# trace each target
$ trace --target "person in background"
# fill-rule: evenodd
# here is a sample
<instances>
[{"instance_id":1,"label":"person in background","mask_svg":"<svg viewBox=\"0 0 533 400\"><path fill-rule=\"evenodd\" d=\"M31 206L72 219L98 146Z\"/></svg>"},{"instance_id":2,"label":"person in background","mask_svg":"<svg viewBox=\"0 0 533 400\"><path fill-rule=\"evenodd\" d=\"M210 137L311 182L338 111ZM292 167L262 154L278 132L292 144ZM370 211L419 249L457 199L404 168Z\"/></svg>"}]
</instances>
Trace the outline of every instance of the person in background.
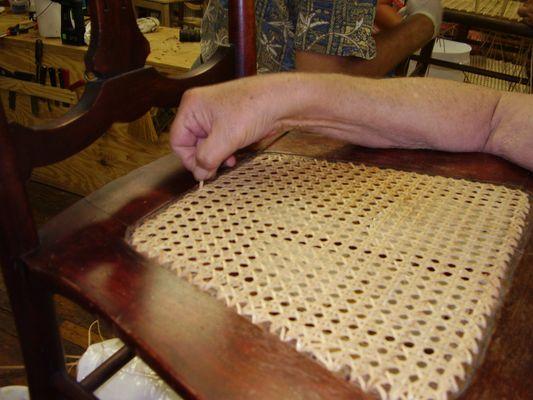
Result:
<instances>
[{"instance_id":1,"label":"person in background","mask_svg":"<svg viewBox=\"0 0 533 400\"><path fill-rule=\"evenodd\" d=\"M391 70L400 62L438 34L442 16L442 8L440 0L410 0L406 8L405 18L389 29L382 28L374 37L373 29L377 0L330 0L326 1L312 0L255 0L257 32L257 50L258 72L274 72L294 70L320 72L338 72L355 75L383 76ZM203 17L202 29L201 58L203 62L209 59L220 45L227 45L228 41L227 4L228 0L210 0Z\"/></svg>"},{"instance_id":2,"label":"person in background","mask_svg":"<svg viewBox=\"0 0 533 400\"><path fill-rule=\"evenodd\" d=\"M403 1L392 0L377 0L376 13L374 23L376 28L378 32L381 30L389 30L395 28L402 23L403 19L401 15L397 12L404 7Z\"/></svg>"},{"instance_id":3,"label":"person in background","mask_svg":"<svg viewBox=\"0 0 533 400\"><path fill-rule=\"evenodd\" d=\"M531 26L533 26L533 0L528 0L522 5L518 12L519 15L523 18L523 22Z\"/></svg>"},{"instance_id":4,"label":"person in background","mask_svg":"<svg viewBox=\"0 0 533 400\"><path fill-rule=\"evenodd\" d=\"M310 74L294 72L251 77L217 85L192 89L184 94L176 118L171 126L170 145L198 181L212 178L222 162L231 167L236 163L234 152L276 132L298 127L367 147L388 148L432 149L455 152L485 152L502 157L533 171L533 95L496 91L473 85L438 79L424 78L370 79L338 74Z\"/></svg>"}]
</instances>

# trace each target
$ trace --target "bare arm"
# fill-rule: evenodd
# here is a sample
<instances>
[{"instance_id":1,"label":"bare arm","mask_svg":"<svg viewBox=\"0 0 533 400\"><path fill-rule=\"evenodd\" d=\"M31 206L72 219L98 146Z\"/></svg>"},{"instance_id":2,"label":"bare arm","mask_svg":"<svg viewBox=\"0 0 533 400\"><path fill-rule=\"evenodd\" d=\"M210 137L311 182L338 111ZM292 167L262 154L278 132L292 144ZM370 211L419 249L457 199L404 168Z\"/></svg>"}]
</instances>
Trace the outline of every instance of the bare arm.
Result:
<instances>
[{"instance_id":1,"label":"bare arm","mask_svg":"<svg viewBox=\"0 0 533 400\"><path fill-rule=\"evenodd\" d=\"M285 73L244 79L219 85L196 89L187 93L183 100L171 130L171 144L188 168L193 171L197 179L212 178L221 162L234 163L233 153L275 131L297 126L364 146L388 148L430 148L448 151L480 151L498 154L533 171L533 96L492 91L472 85L427 78L410 78L377 80L332 74Z\"/></svg>"},{"instance_id":2,"label":"bare arm","mask_svg":"<svg viewBox=\"0 0 533 400\"><path fill-rule=\"evenodd\" d=\"M303 100L294 117L285 118L281 123L290 126L299 125L310 131L314 131L362 145L376 147L427 148L457 152L485 152L501 156L533 170L533 95L493 91L476 86L438 79L414 78L379 80L345 78L334 75L324 75L319 79L302 75L299 95Z\"/></svg>"},{"instance_id":3,"label":"bare arm","mask_svg":"<svg viewBox=\"0 0 533 400\"><path fill-rule=\"evenodd\" d=\"M377 77L385 75L404 59L417 50L430 40L434 32L434 26L431 20L424 15L413 15L392 29L382 31L375 36L377 50L376 57L370 60L364 60L360 58L328 55L312 52L296 51L296 70L304 72L335 72L361 76L372 76Z\"/></svg>"},{"instance_id":4,"label":"bare arm","mask_svg":"<svg viewBox=\"0 0 533 400\"><path fill-rule=\"evenodd\" d=\"M523 18L523 22L531 26L533 26L533 0L529 0L523 4L517 13Z\"/></svg>"}]
</instances>

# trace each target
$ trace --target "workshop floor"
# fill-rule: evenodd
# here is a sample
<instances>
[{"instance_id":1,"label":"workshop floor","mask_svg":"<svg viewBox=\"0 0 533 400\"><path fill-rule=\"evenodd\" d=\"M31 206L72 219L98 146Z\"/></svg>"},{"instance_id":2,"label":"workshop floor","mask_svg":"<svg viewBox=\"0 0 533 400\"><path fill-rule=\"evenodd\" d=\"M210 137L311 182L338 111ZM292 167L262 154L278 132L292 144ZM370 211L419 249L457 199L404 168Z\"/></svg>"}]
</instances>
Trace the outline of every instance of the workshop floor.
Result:
<instances>
[{"instance_id":1,"label":"workshop floor","mask_svg":"<svg viewBox=\"0 0 533 400\"><path fill-rule=\"evenodd\" d=\"M0 387L11 385L26 385L26 379L22 364L22 358L10 305L2 277L0 273ZM91 323L96 320L95 316L85 311L75 304L57 295L56 302L59 323L64 343L65 354L71 356L80 356L87 347L88 339L88 329ZM27 186L36 222L40 226L63 209L80 199L78 195L58 190L42 184L32 182ZM100 341L95 328L93 334L94 341ZM109 334L106 334L106 329L102 327L104 337L109 338ZM72 362L76 360L70 358L66 361ZM71 372L76 371L74 366Z\"/></svg>"}]
</instances>

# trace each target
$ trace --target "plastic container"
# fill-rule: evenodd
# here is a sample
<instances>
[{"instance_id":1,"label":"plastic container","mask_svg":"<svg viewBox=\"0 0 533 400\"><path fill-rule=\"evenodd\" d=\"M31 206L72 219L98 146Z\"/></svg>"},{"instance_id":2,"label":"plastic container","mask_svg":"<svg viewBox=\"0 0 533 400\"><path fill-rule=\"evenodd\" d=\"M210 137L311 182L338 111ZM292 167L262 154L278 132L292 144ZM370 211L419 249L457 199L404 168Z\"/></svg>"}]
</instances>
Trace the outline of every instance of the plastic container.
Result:
<instances>
[{"instance_id":1,"label":"plastic container","mask_svg":"<svg viewBox=\"0 0 533 400\"><path fill-rule=\"evenodd\" d=\"M450 62L468 65L470 64L470 53L472 49L470 45L464 43L452 41L444 39L438 39L435 43L432 55L433 58ZM464 82L464 75L462 71L458 71L438 66L430 65L429 67L427 76L432 77ZM413 71L417 63L412 61L410 63L409 74Z\"/></svg>"},{"instance_id":2,"label":"plastic container","mask_svg":"<svg viewBox=\"0 0 533 400\"><path fill-rule=\"evenodd\" d=\"M37 21L39 33L41 37L60 37L61 33L61 5L50 0L34 0L36 9Z\"/></svg>"},{"instance_id":3,"label":"plastic container","mask_svg":"<svg viewBox=\"0 0 533 400\"><path fill-rule=\"evenodd\" d=\"M165 382L138 357L135 357L114 375L94 393L101 400L182 400ZM102 342L90 345L79 361L77 369L77 378L79 382L123 346L123 343L118 339L111 339Z\"/></svg>"},{"instance_id":4,"label":"plastic container","mask_svg":"<svg viewBox=\"0 0 533 400\"><path fill-rule=\"evenodd\" d=\"M10 7L12 12L15 13L25 13L28 9L28 4L29 6L28 0L9 0Z\"/></svg>"},{"instance_id":5,"label":"plastic container","mask_svg":"<svg viewBox=\"0 0 533 400\"><path fill-rule=\"evenodd\" d=\"M0 400L29 400L29 394L27 386L7 386L0 388Z\"/></svg>"}]
</instances>

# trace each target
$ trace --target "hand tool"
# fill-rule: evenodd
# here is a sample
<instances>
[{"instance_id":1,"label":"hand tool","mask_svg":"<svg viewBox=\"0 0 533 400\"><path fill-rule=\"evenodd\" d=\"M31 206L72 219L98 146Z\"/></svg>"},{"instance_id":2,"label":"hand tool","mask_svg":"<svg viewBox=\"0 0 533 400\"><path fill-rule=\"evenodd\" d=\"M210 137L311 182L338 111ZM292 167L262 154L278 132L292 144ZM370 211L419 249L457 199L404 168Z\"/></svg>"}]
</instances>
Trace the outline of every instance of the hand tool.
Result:
<instances>
[{"instance_id":1,"label":"hand tool","mask_svg":"<svg viewBox=\"0 0 533 400\"><path fill-rule=\"evenodd\" d=\"M50 82L50 84L52 87L56 87L58 86L56 72L55 68L51 67L49 67L48 70ZM54 103L57 106L59 106L60 102L56 100Z\"/></svg>"},{"instance_id":2,"label":"hand tool","mask_svg":"<svg viewBox=\"0 0 533 400\"><path fill-rule=\"evenodd\" d=\"M19 34L27 33L29 30L35 26L35 22L31 22L27 23L22 23L14 25L15 26L8 27L7 31L1 34L0 33L0 38L8 36L15 36Z\"/></svg>"},{"instance_id":3,"label":"hand tool","mask_svg":"<svg viewBox=\"0 0 533 400\"><path fill-rule=\"evenodd\" d=\"M41 72L43 52L43 43L41 39L37 39L35 43L35 51L34 55L35 61L35 77L34 81L37 83L41 83ZM34 96L31 96L31 107L33 115L39 115L39 107L38 98Z\"/></svg>"},{"instance_id":4,"label":"hand tool","mask_svg":"<svg viewBox=\"0 0 533 400\"><path fill-rule=\"evenodd\" d=\"M9 107L12 111L16 109L16 92L11 90L9 91L8 92L8 101ZM0 76L11 78L13 78L13 73L10 71L4 68L0 67Z\"/></svg>"},{"instance_id":5,"label":"hand tool","mask_svg":"<svg viewBox=\"0 0 533 400\"><path fill-rule=\"evenodd\" d=\"M34 74L20 71L14 71L11 76L15 79L23 80L24 81L31 82L35 81L35 77ZM37 99L35 96L31 96L31 110L33 115L37 115L38 114L38 110ZM15 96L16 98L16 93Z\"/></svg>"},{"instance_id":6,"label":"hand tool","mask_svg":"<svg viewBox=\"0 0 533 400\"><path fill-rule=\"evenodd\" d=\"M39 78L39 83L44 86L46 86L47 75L48 69L47 67L41 65L40 69ZM47 105L50 112L52 111L51 105L51 101L50 99L46 99Z\"/></svg>"},{"instance_id":7,"label":"hand tool","mask_svg":"<svg viewBox=\"0 0 533 400\"><path fill-rule=\"evenodd\" d=\"M59 84L60 88L67 88L70 84L70 75L68 70L67 69L59 68L58 70L58 74ZM61 104L65 107L69 107L69 103L63 103Z\"/></svg>"}]
</instances>

